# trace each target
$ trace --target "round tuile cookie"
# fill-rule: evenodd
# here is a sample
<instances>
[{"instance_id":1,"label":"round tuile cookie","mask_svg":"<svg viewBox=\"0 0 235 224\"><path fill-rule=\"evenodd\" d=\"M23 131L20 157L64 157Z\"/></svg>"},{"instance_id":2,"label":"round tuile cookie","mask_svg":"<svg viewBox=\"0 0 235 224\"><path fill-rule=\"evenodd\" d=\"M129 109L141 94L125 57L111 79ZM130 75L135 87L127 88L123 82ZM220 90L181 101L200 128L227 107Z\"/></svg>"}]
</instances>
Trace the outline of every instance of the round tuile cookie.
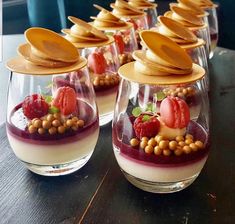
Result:
<instances>
[{"instance_id":1,"label":"round tuile cookie","mask_svg":"<svg viewBox=\"0 0 235 224\"><path fill-rule=\"evenodd\" d=\"M193 0L193 2L201 8L205 10L213 8L217 8L218 6L218 5L213 3L212 1L208 0ZM188 0L191 1L192 3L192 0Z\"/></svg>"},{"instance_id":2,"label":"round tuile cookie","mask_svg":"<svg viewBox=\"0 0 235 224\"><path fill-rule=\"evenodd\" d=\"M99 10L101 10L100 11L96 17L92 16L90 18L94 20L93 23L94 26L99 29L106 29L104 28L112 29L116 29L120 28L122 29L126 29L130 28L130 24L129 24L122 20L118 17L113 14L113 13L98 5L94 4L93 6Z\"/></svg>"},{"instance_id":3,"label":"round tuile cookie","mask_svg":"<svg viewBox=\"0 0 235 224\"><path fill-rule=\"evenodd\" d=\"M157 8L158 5L155 3L150 2L146 0L128 0L128 4L134 7L138 7L137 8L142 10L154 8Z\"/></svg>"},{"instance_id":4,"label":"round tuile cookie","mask_svg":"<svg viewBox=\"0 0 235 224\"><path fill-rule=\"evenodd\" d=\"M189 0L177 0L178 2L178 4L177 5L182 8L187 10L191 10L192 13L199 17L204 17L209 15L208 13L201 8L196 4L193 2Z\"/></svg>"},{"instance_id":5,"label":"round tuile cookie","mask_svg":"<svg viewBox=\"0 0 235 224\"><path fill-rule=\"evenodd\" d=\"M110 6L112 9L113 7L113 14L121 18L123 17L126 18L135 18L144 17L146 15L143 11L139 10L134 7L130 5L126 2L122 0L116 0L115 3L111 3Z\"/></svg>"},{"instance_id":6,"label":"round tuile cookie","mask_svg":"<svg viewBox=\"0 0 235 224\"><path fill-rule=\"evenodd\" d=\"M136 61L124 65L119 68L119 74L122 78L139 83L167 85L172 84L177 84L190 83L203 78L205 74L205 70L201 67L195 64L193 64L191 59L188 55L185 50L184 50L170 39L156 32L152 31L143 31L139 33L143 44L147 47L147 51L139 50L134 52L133 55Z\"/></svg>"},{"instance_id":7,"label":"round tuile cookie","mask_svg":"<svg viewBox=\"0 0 235 224\"><path fill-rule=\"evenodd\" d=\"M77 51L70 42L66 41L63 37L52 31L47 29L35 27L26 30L24 34L27 41L30 44L32 53L42 58L47 59L55 60L65 62L71 62L69 63L76 62L79 58L79 54Z\"/></svg>"},{"instance_id":8,"label":"round tuile cookie","mask_svg":"<svg viewBox=\"0 0 235 224\"><path fill-rule=\"evenodd\" d=\"M189 10L184 9L179 7L174 4L170 4L170 8L173 13L172 14L172 19L175 19L180 21L183 25L188 26L203 26L204 24L203 20L202 19L198 17Z\"/></svg>"},{"instance_id":9,"label":"round tuile cookie","mask_svg":"<svg viewBox=\"0 0 235 224\"><path fill-rule=\"evenodd\" d=\"M72 71L78 70L87 65L86 59L82 58L79 54L76 48L68 41L56 33L47 29L34 27L36 28L31 28L25 31L25 36L27 43L20 45L17 50L19 56L12 59L8 61L6 65L10 71L22 74L39 75L45 75L66 73Z\"/></svg>"}]
</instances>

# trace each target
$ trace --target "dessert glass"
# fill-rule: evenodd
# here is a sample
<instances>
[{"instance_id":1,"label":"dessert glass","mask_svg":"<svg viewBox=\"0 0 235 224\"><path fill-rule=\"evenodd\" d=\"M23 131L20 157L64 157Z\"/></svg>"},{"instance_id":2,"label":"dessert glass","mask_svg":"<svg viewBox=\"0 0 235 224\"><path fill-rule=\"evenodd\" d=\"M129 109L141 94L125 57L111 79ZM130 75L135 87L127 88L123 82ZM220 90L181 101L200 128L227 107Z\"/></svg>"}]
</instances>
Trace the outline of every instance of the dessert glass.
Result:
<instances>
[{"instance_id":1,"label":"dessert glass","mask_svg":"<svg viewBox=\"0 0 235 224\"><path fill-rule=\"evenodd\" d=\"M194 63L193 68L193 73L189 76L182 78L175 78L159 75L160 76L146 75L150 70L146 69L142 70L143 66L139 67L137 58L137 62L131 62L120 67L119 73L122 78L119 88L113 121L112 132L113 148L115 156L121 170L128 181L137 187L148 192L161 193L169 193L179 191L190 185L197 177L200 173L207 159L209 151L209 141L208 98L206 89L203 80L204 69ZM200 113L196 118L193 113ZM136 52L136 56L143 54ZM170 101L179 102L171 104ZM146 74L142 74L143 70Z\"/></svg>"},{"instance_id":2,"label":"dessert glass","mask_svg":"<svg viewBox=\"0 0 235 224\"><path fill-rule=\"evenodd\" d=\"M144 10L147 15L147 20L148 26L149 28L154 27L157 21L157 16L158 16L156 7L152 7L154 8L148 8Z\"/></svg>"},{"instance_id":3,"label":"dessert glass","mask_svg":"<svg viewBox=\"0 0 235 224\"><path fill-rule=\"evenodd\" d=\"M86 164L93 152L99 135L99 125L93 87L90 81L87 67L84 67L78 71L62 74L43 75L23 74L11 71L8 95L7 124L7 134L10 145L16 155L26 166L31 171L38 174L48 176L53 176L62 175L74 172ZM57 107L52 105L52 103L58 95L59 90L75 93L76 110L67 111L64 115ZM25 104L28 101L35 101L32 105L35 109L31 108ZM65 102L71 99L64 97L64 103L68 103L67 109L69 109L71 102ZM38 116L34 115L33 109L40 111Z\"/></svg>"},{"instance_id":4,"label":"dessert glass","mask_svg":"<svg viewBox=\"0 0 235 224\"><path fill-rule=\"evenodd\" d=\"M215 5L211 8L205 10L209 13L208 19L209 29L211 42L210 49L210 53L209 57L210 59L212 58L214 53L214 49L216 48L218 41L218 23L217 12L216 10L217 6Z\"/></svg>"},{"instance_id":5,"label":"dessert glass","mask_svg":"<svg viewBox=\"0 0 235 224\"><path fill-rule=\"evenodd\" d=\"M96 98L96 102L98 107L100 127L108 123L112 120L113 116L115 101L118 87L120 79L117 71L119 67L119 62L117 50L116 45L112 37L109 42L105 45L94 47L89 47L81 49L81 55L88 59L88 66L92 83L95 91Z\"/></svg>"}]
</instances>

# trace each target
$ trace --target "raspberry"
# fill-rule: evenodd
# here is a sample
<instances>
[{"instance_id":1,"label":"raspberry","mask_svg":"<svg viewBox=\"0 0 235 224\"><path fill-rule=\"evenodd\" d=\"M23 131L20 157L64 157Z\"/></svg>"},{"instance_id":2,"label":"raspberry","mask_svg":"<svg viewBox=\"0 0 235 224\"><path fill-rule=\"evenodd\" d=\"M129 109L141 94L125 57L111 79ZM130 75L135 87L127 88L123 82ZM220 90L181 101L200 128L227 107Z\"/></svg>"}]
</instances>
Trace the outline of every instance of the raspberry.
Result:
<instances>
[{"instance_id":1,"label":"raspberry","mask_svg":"<svg viewBox=\"0 0 235 224\"><path fill-rule=\"evenodd\" d=\"M134 128L136 136L140 139L143 137L149 137L147 138L153 137L157 134L159 130L160 124L159 120L155 117L147 115L141 115L135 119L134 124Z\"/></svg>"},{"instance_id":2,"label":"raspberry","mask_svg":"<svg viewBox=\"0 0 235 224\"><path fill-rule=\"evenodd\" d=\"M24 100L22 104L22 106L23 112L26 117L30 119L37 118L39 118L47 114L49 109L49 105L46 102L41 95L37 94L32 94L34 95L27 96Z\"/></svg>"}]
</instances>

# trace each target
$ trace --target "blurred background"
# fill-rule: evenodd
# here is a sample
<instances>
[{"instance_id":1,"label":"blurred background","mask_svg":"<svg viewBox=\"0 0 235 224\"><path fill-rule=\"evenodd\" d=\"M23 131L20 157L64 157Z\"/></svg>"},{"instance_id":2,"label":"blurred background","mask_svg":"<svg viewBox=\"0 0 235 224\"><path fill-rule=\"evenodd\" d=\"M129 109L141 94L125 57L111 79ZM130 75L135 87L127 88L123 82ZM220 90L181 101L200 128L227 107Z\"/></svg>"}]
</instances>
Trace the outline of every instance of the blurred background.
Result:
<instances>
[{"instance_id":1,"label":"blurred background","mask_svg":"<svg viewBox=\"0 0 235 224\"><path fill-rule=\"evenodd\" d=\"M109 4L116 1L114 0L3 0L3 34L19 34L24 32L24 30L31 26L38 26L51 29L58 32L63 28L72 26L67 19L68 15L76 16L86 21L90 21L90 16L97 15L98 11L93 6L93 4L98 4L111 11ZM234 0L216 0L214 2L219 4L218 12L219 24L219 46L232 49L235 49L235 21L233 17L235 10L235 4ZM158 14L160 15L169 9L169 2L176 2L173 0L157 0L154 2L158 3Z\"/></svg>"}]
</instances>

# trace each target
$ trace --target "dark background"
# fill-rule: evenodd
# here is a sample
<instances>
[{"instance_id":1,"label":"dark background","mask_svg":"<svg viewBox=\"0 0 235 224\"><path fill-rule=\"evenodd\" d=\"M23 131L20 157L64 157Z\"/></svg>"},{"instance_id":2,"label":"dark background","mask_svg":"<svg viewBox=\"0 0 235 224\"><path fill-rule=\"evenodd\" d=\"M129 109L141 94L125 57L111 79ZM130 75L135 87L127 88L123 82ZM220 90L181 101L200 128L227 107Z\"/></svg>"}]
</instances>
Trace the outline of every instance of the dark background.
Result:
<instances>
[{"instance_id":1,"label":"dark background","mask_svg":"<svg viewBox=\"0 0 235 224\"><path fill-rule=\"evenodd\" d=\"M3 4L3 34L10 34L23 33L30 25L37 26L41 26L52 29L58 32L63 28L72 26L68 22L66 18L69 14L80 18L90 22L90 15L97 15L98 11L93 6L93 4L98 4L110 10L111 10L108 5L116 0L5 0ZM235 4L234 0L218 0L214 1L219 4L218 12L219 22L219 46L232 49L235 49L235 21L234 17L235 11ZM157 0L158 6L158 14L160 15L169 9L168 4L175 1L163 0ZM30 13L28 14L28 8Z\"/></svg>"}]
</instances>

